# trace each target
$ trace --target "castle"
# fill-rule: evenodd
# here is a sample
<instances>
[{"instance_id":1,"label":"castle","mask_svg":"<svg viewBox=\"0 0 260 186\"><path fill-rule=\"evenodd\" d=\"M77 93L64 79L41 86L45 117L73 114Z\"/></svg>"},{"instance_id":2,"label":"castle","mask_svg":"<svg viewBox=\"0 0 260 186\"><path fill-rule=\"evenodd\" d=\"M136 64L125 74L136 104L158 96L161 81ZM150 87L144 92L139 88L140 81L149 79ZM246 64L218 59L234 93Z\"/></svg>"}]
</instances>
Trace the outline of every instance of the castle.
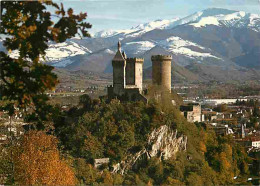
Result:
<instances>
[{"instance_id":1,"label":"castle","mask_svg":"<svg viewBox=\"0 0 260 186\"><path fill-rule=\"evenodd\" d=\"M121 44L122 43L118 42L118 50L112 61L113 71L113 86L108 87L108 98L110 99L117 98L121 100L132 101L143 101L147 102L147 98L145 96L143 88L143 66L144 58L127 58L125 52L121 52ZM152 79L153 85L158 85L171 93L171 64L172 56L156 55L151 57L152 63Z\"/></svg>"}]
</instances>

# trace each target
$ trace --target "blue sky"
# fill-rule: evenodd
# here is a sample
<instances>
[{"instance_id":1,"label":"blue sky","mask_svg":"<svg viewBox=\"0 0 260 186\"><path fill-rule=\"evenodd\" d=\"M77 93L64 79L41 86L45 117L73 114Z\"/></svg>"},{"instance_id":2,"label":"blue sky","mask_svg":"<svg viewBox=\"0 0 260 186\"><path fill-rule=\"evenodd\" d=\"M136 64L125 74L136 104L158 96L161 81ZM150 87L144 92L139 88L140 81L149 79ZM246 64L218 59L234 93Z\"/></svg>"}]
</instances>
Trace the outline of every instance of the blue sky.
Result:
<instances>
[{"instance_id":1,"label":"blue sky","mask_svg":"<svg viewBox=\"0 0 260 186\"><path fill-rule=\"evenodd\" d=\"M198 11L203 10L209 8L224 8L234 10L240 10L252 13L260 14L260 0L70 0L56 0L56 2L62 2L66 9L70 7L74 9L77 12L88 12L88 21L94 26L90 30L90 34L101 30L114 29L125 29L130 28L139 24L144 23L155 20L162 19L170 19L178 17L184 17Z\"/></svg>"}]
</instances>

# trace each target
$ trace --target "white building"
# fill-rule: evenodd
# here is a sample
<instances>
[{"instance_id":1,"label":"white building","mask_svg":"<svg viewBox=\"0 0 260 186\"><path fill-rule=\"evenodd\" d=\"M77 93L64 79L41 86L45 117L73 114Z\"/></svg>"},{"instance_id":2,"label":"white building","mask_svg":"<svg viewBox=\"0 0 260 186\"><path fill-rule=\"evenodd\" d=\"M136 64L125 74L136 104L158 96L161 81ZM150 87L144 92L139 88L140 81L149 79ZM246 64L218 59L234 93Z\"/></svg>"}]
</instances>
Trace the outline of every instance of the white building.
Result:
<instances>
[{"instance_id":1,"label":"white building","mask_svg":"<svg viewBox=\"0 0 260 186\"><path fill-rule=\"evenodd\" d=\"M256 148L260 148L260 139L255 139L254 141L254 139L251 141L252 145L251 146Z\"/></svg>"},{"instance_id":2,"label":"white building","mask_svg":"<svg viewBox=\"0 0 260 186\"><path fill-rule=\"evenodd\" d=\"M242 101L247 101L247 99L204 99L203 101L202 99L202 104L207 105L212 105L214 106L222 104L232 104L236 103L237 100Z\"/></svg>"}]
</instances>

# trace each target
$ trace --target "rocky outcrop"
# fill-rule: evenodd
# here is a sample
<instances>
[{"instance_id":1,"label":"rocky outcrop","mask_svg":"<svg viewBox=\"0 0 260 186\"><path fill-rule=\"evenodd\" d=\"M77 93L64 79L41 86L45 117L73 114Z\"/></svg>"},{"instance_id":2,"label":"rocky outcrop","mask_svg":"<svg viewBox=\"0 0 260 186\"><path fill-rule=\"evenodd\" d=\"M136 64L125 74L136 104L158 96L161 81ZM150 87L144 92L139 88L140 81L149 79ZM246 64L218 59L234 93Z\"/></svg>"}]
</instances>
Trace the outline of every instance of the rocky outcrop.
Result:
<instances>
[{"instance_id":1,"label":"rocky outcrop","mask_svg":"<svg viewBox=\"0 0 260 186\"><path fill-rule=\"evenodd\" d=\"M145 146L145 148L138 152L133 155L131 155L127 156L125 160L113 166L113 173L119 173L123 175L124 174L133 167L138 160L142 157L144 156L149 159L153 157L159 157L160 160L166 160L170 158L174 158L175 157L177 152L180 151L184 151L186 150L187 140L187 136L182 135L178 136L177 130L173 130L169 127L165 125L162 126L158 128L153 131L152 131L148 138L148 142Z\"/></svg>"},{"instance_id":2,"label":"rocky outcrop","mask_svg":"<svg viewBox=\"0 0 260 186\"><path fill-rule=\"evenodd\" d=\"M174 131L167 126L165 125L157 129L152 132L148 140L148 145L151 146L151 149L147 151L149 156L150 157L154 157L158 155L159 155L160 159L168 159L174 156L177 152L181 150L184 151L186 150L187 138L186 136L182 135L179 137L177 137L177 130Z\"/></svg>"}]
</instances>

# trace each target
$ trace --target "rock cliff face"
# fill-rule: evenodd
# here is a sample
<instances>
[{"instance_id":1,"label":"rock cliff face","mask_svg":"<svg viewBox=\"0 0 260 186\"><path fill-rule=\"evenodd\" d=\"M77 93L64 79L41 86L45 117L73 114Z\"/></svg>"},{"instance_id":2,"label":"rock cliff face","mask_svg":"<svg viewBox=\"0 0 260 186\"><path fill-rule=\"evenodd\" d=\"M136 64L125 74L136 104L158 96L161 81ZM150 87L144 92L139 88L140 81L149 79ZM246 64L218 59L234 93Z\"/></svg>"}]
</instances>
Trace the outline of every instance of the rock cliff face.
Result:
<instances>
[{"instance_id":1,"label":"rock cliff face","mask_svg":"<svg viewBox=\"0 0 260 186\"><path fill-rule=\"evenodd\" d=\"M127 156L125 160L117 164L112 168L114 168L113 173L119 173L123 175L124 174L133 167L138 160L145 156L145 157L149 159L153 157L159 157L160 160L164 159L165 160L170 158L174 158L177 152L180 151L184 151L186 150L187 140L187 136L182 135L178 136L177 135L177 130L173 130L169 127L165 125L164 125L156 129L150 133L147 144L146 143L145 148L133 155L131 155Z\"/></svg>"}]
</instances>

